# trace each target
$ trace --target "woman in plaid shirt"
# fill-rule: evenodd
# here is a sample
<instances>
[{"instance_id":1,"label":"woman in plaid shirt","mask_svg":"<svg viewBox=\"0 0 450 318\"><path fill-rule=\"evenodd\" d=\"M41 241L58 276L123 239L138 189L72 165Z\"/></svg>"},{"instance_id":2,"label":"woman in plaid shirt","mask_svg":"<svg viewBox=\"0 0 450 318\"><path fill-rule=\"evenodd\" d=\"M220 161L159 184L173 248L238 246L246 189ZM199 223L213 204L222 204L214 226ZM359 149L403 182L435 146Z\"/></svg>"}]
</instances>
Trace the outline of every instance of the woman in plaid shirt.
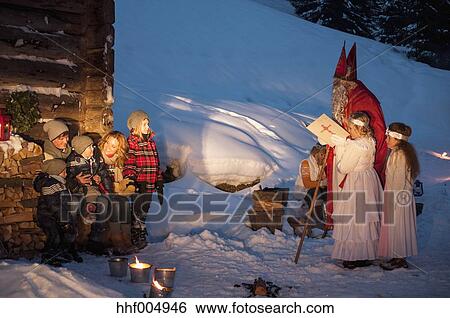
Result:
<instances>
[{"instance_id":1,"label":"woman in plaid shirt","mask_svg":"<svg viewBox=\"0 0 450 318\"><path fill-rule=\"evenodd\" d=\"M140 249L144 248L147 244L147 232L145 222L148 211L152 198L152 194L156 191L162 195L163 189L163 182L158 153L155 142L153 139L154 135L149 126L149 116L143 111L139 110L131 113L128 119L127 123L130 133L128 140L129 149L123 172L123 177L128 178L134 181L136 186L136 194L133 198L133 212L132 241L135 246Z\"/></svg>"}]
</instances>

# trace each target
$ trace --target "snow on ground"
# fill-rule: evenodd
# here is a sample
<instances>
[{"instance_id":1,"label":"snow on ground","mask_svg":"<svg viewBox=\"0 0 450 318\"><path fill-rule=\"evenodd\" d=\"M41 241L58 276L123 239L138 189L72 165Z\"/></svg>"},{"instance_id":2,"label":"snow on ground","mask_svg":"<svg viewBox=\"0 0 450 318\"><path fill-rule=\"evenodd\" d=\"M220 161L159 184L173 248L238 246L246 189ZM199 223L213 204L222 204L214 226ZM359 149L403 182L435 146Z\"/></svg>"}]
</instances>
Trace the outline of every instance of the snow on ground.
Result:
<instances>
[{"instance_id":1,"label":"snow on ground","mask_svg":"<svg viewBox=\"0 0 450 318\"><path fill-rule=\"evenodd\" d=\"M450 150L448 118L450 72L434 69L424 64L414 62L385 45L307 22L274 7L283 4L274 0L198 0L192 1L176 0L154 1L116 0L116 33L115 122L118 129L126 133L126 118L132 110L142 108L149 112L164 165L175 158L183 164L184 177L166 185L165 194L183 193L186 197L221 192L211 185L226 181L233 184L262 178L261 186L293 186L299 162L316 141L304 129L303 125L324 112L330 113L331 78L343 41L358 43L359 76L381 101L387 122L402 121L411 124L414 130L412 141L417 147L422 165L421 179L425 181L424 212L418 219L420 256L410 258L411 268L385 273L377 266L350 271L342 269L330 259L332 240L307 239L298 266L292 262L297 241L288 231L271 235L265 229L254 232L243 225L204 224L204 220L218 220L213 208L205 209L206 215L201 219L197 210L188 223L163 223L149 225L152 243L137 256L157 266L177 266L175 297L219 297L246 296L244 289L232 286L244 282L249 283L260 276L282 287L281 295L285 297L323 296L346 297L401 297L450 296L450 265L449 200L446 183L450 180L450 161L431 155ZM128 280L109 277L106 258L84 255L85 264L68 264L65 269L55 269L25 261L3 261L0 265L1 288L0 296L16 297L21 296L110 296L141 297L147 286L132 284ZM231 213L252 189L247 189L228 197L226 212Z\"/></svg>"}]
</instances>

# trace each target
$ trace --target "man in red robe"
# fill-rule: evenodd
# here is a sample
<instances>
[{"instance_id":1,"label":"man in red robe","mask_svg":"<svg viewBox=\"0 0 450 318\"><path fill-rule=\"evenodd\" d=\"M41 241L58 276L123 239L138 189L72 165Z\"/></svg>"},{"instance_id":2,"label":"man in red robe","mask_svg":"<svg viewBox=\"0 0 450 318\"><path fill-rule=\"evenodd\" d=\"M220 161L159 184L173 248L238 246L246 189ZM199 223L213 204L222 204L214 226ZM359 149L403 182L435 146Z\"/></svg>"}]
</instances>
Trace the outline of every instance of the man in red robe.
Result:
<instances>
[{"instance_id":1,"label":"man in red robe","mask_svg":"<svg viewBox=\"0 0 450 318\"><path fill-rule=\"evenodd\" d=\"M332 110L334 119L347 129L347 122L350 115L355 112L364 112L370 116L370 126L374 133L374 137L376 141L376 151L374 167L378 174L383 185L384 185L384 166L387 153L387 147L385 137L386 126L382 109L378 100L375 96L361 81L357 80L356 53L356 44L354 44L349 53L348 57L346 57L345 46L345 42L336 68L333 81ZM333 199L333 191L336 191L336 180L333 180L334 158L334 148L330 147L327 162L328 196L328 203L327 208L328 216L327 221L328 225L332 225Z\"/></svg>"}]
</instances>

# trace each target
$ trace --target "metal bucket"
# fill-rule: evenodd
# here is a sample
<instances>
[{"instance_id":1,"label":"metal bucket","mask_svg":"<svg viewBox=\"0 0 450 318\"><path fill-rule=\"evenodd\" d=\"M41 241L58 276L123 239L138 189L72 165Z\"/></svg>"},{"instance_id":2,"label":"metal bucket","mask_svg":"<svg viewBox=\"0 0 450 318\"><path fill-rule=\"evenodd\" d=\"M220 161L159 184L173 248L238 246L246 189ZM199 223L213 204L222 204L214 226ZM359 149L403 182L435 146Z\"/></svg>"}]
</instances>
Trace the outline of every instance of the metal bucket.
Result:
<instances>
[{"instance_id":1,"label":"metal bucket","mask_svg":"<svg viewBox=\"0 0 450 318\"><path fill-rule=\"evenodd\" d=\"M127 276L128 270L128 258L124 257L116 257L108 260L110 271L110 275L116 277L122 277Z\"/></svg>"},{"instance_id":2,"label":"metal bucket","mask_svg":"<svg viewBox=\"0 0 450 318\"><path fill-rule=\"evenodd\" d=\"M152 265L151 264L141 263L143 267L144 268L136 268L136 263L129 264L131 276L131 281L137 283L149 283L150 281L150 277Z\"/></svg>"},{"instance_id":3,"label":"metal bucket","mask_svg":"<svg viewBox=\"0 0 450 318\"><path fill-rule=\"evenodd\" d=\"M173 288L174 284L176 269L175 267L171 268L156 268L154 274L154 280L158 282L161 286L168 288Z\"/></svg>"}]
</instances>

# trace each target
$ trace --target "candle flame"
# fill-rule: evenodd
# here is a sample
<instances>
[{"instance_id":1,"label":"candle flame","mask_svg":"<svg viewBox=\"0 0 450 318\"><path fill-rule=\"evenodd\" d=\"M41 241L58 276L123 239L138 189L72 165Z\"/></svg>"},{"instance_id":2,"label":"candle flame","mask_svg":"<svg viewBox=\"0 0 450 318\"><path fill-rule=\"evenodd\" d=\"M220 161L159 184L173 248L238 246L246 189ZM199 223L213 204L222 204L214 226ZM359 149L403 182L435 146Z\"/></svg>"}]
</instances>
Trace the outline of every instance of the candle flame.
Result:
<instances>
[{"instance_id":1,"label":"candle flame","mask_svg":"<svg viewBox=\"0 0 450 318\"><path fill-rule=\"evenodd\" d=\"M158 281L154 280L153 281L153 286L157 288L159 290L163 290L164 288L164 287L160 285Z\"/></svg>"},{"instance_id":2,"label":"candle flame","mask_svg":"<svg viewBox=\"0 0 450 318\"><path fill-rule=\"evenodd\" d=\"M138 269L142 269L146 268L147 264L145 263L141 263L135 255L135 265L134 263L132 267Z\"/></svg>"}]
</instances>

